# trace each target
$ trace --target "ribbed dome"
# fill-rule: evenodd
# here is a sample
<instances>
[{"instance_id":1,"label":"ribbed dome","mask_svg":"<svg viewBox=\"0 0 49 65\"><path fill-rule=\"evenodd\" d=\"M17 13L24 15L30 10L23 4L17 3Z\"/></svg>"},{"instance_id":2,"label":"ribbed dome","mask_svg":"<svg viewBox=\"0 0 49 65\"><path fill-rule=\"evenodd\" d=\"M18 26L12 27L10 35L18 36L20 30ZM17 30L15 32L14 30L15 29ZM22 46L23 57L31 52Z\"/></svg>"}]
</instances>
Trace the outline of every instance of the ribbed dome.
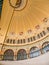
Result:
<instances>
[{"instance_id":1,"label":"ribbed dome","mask_svg":"<svg viewBox=\"0 0 49 65\"><path fill-rule=\"evenodd\" d=\"M0 28L0 60L22 60L30 58L34 58L40 56L40 55L48 52L49 50L49 0L4 0L3 3L2 11L1 15Z\"/></svg>"},{"instance_id":2,"label":"ribbed dome","mask_svg":"<svg viewBox=\"0 0 49 65\"><path fill-rule=\"evenodd\" d=\"M11 22L8 32L15 32L17 34L24 33L28 31L33 31L33 29L35 29L38 25L38 27L42 26L44 18L48 18L49 16L49 1L47 0L39 0L41 1L37 0L28 0L25 8L21 10L17 11L16 7L11 21ZM24 4L25 4L25 3L24 2ZM21 8L21 5L20 6Z\"/></svg>"},{"instance_id":3,"label":"ribbed dome","mask_svg":"<svg viewBox=\"0 0 49 65\"><path fill-rule=\"evenodd\" d=\"M13 0L8 0L7 2L5 1L5 3L4 4L6 4L3 8L3 13L2 14L5 14L5 18L4 15L2 15L2 20L4 23L3 23L3 26L2 26L4 29L3 30L6 32L5 30L6 30L5 28L7 28L8 31L7 32L5 35L8 35L8 36L12 34L16 34L15 36L19 37L19 35L23 35L24 38L25 36L30 36L30 35L32 36L40 32L47 26L44 24L44 22L47 22L49 20L49 0L24 0L24 1L23 0L19 0L17 1L17 0L14 0L14 1ZM6 5L8 5L7 8ZM4 8L6 9L4 10ZM4 26L7 26L7 27ZM8 17L10 17L8 18ZM10 20L8 21L8 20ZM8 22L10 22L8 23ZM37 31L37 30L39 30ZM7 3L7 4L6 3ZM9 6L9 7L8 7ZM6 8L5 7L6 7ZM3 20L4 20L4 21ZM30 34L29 34L30 33Z\"/></svg>"}]
</instances>

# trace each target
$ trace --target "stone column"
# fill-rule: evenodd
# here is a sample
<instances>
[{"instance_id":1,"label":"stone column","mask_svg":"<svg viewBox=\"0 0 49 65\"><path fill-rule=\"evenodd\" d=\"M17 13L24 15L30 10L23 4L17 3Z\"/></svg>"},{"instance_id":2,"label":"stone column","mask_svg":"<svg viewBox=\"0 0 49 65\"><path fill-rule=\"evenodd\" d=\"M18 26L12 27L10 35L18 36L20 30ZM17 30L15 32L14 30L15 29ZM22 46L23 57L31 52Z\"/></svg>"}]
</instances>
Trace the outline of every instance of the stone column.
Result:
<instances>
[{"instance_id":1,"label":"stone column","mask_svg":"<svg viewBox=\"0 0 49 65\"><path fill-rule=\"evenodd\" d=\"M29 50L27 48L27 59L29 59Z\"/></svg>"},{"instance_id":2,"label":"stone column","mask_svg":"<svg viewBox=\"0 0 49 65\"><path fill-rule=\"evenodd\" d=\"M14 61L18 60L17 59L17 52L15 50L14 55Z\"/></svg>"}]
</instances>

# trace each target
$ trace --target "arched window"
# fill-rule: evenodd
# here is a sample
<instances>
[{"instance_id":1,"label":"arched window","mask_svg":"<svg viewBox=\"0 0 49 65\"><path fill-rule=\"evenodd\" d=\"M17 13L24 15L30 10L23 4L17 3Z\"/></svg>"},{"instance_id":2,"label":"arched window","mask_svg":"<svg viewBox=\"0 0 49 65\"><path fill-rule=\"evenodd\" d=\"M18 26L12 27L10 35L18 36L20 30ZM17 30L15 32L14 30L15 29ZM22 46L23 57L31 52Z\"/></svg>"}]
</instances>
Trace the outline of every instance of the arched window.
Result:
<instances>
[{"instance_id":1,"label":"arched window","mask_svg":"<svg viewBox=\"0 0 49 65\"><path fill-rule=\"evenodd\" d=\"M33 38L31 36L29 39L28 37L28 42L34 41L33 40Z\"/></svg>"},{"instance_id":2,"label":"arched window","mask_svg":"<svg viewBox=\"0 0 49 65\"><path fill-rule=\"evenodd\" d=\"M12 41L14 40L10 39L10 43L12 43Z\"/></svg>"},{"instance_id":3,"label":"arched window","mask_svg":"<svg viewBox=\"0 0 49 65\"><path fill-rule=\"evenodd\" d=\"M6 42L9 43L10 41L10 39L7 39Z\"/></svg>"},{"instance_id":4,"label":"arched window","mask_svg":"<svg viewBox=\"0 0 49 65\"><path fill-rule=\"evenodd\" d=\"M26 39L21 39L21 43L26 43Z\"/></svg>"},{"instance_id":5,"label":"arched window","mask_svg":"<svg viewBox=\"0 0 49 65\"><path fill-rule=\"evenodd\" d=\"M30 50L29 57L32 58L39 56L41 54L40 50L36 47L32 47Z\"/></svg>"},{"instance_id":6,"label":"arched window","mask_svg":"<svg viewBox=\"0 0 49 65\"><path fill-rule=\"evenodd\" d=\"M45 53L49 51L49 42L46 42L42 45L43 49L43 53Z\"/></svg>"},{"instance_id":7,"label":"arched window","mask_svg":"<svg viewBox=\"0 0 49 65\"><path fill-rule=\"evenodd\" d=\"M17 41L13 40L13 44L17 43L15 42Z\"/></svg>"},{"instance_id":8,"label":"arched window","mask_svg":"<svg viewBox=\"0 0 49 65\"><path fill-rule=\"evenodd\" d=\"M3 56L3 60L13 60L14 56L14 52L10 49L9 49L5 51Z\"/></svg>"},{"instance_id":9,"label":"arched window","mask_svg":"<svg viewBox=\"0 0 49 65\"><path fill-rule=\"evenodd\" d=\"M22 50L19 50L17 56L17 60L22 60L27 59L27 54L25 50L24 49L20 49Z\"/></svg>"}]
</instances>

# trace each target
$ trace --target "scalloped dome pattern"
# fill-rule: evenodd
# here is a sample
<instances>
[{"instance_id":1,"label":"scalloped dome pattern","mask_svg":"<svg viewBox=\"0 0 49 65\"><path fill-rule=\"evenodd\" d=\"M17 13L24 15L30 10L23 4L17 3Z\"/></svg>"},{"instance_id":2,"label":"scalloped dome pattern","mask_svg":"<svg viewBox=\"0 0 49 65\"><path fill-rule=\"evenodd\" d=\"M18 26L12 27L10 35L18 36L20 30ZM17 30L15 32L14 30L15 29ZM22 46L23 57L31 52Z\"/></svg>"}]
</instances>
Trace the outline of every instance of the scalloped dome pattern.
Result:
<instances>
[{"instance_id":1,"label":"scalloped dome pattern","mask_svg":"<svg viewBox=\"0 0 49 65\"><path fill-rule=\"evenodd\" d=\"M1 54L0 60L22 60L30 58L34 58L39 56L45 53L49 52L49 0L4 0L2 11L1 17L0 28L0 56Z\"/></svg>"},{"instance_id":2,"label":"scalloped dome pattern","mask_svg":"<svg viewBox=\"0 0 49 65\"><path fill-rule=\"evenodd\" d=\"M49 3L48 5L49 1L47 0L39 0L41 1L37 0L26 0L28 1L24 0L26 1L21 0L18 1L18 3L19 4L15 5L16 2L17 4L17 0L13 0L15 1L11 0L6 1L8 2L4 1L5 3L3 5L7 4L5 5L9 4L8 5L6 9L5 7L4 5L2 15L1 24L1 30L3 31L4 29L5 33L3 35L7 36L5 37L10 39L12 39L10 38L18 40L21 39L25 39L30 37L35 36L45 30L46 30L47 27L49 27ZM16 8L16 6L20 4L19 3L20 2L22 1L22 3L20 3L21 4L20 7ZM26 5L25 7L26 8L21 9L23 7L21 6L23 6ZM17 10L17 9L21 8L20 9L22 10ZM45 32L43 32L44 34L45 36ZM6 17L3 16L4 14L5 16ZM6 11L7 9L7 13ZM6 12L6 16L5 14ZM11 15L11 19L10 17ZM5 11L4 9L5 8ZM10 18L7 18L8 17Z\"/></svg>"},{"instance_id":3,"label":"scalloped dome pattern","mask_svg":"<svg viewBox=\"0 0 49 65\"><path fill-rule=\"evenodd\" d=\"M39 31L36 31L36 27L37 29L41 28L39 29L42 30L44 26L43 20L46 18L48 18L49 20L49 3L48 5L49 1L47 0L39 0L41 1L37 0L28 0L27 3L26 7L22 10L20 11L16 11L16 8L15 10L12 18L11 23L9 27L8 33L16 32L14 33L19 34L21 34L19 35L26 34L29 32L32 32L33 34L37 32ZM35 29L35 32L34 31Z\"/></svg>"}]
</instances>

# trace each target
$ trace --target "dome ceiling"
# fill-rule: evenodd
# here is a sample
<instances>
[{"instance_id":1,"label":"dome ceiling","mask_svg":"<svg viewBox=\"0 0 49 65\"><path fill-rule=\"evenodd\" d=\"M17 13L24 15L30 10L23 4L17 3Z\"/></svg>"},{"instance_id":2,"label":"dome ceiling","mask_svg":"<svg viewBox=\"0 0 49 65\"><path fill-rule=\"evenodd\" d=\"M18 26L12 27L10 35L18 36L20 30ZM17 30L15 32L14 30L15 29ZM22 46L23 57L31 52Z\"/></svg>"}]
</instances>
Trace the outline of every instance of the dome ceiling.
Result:
<instances>
[{"instance_id":1,"label":"dome ceiling","mask_svg":"<svg viewBox=\"0 0 49 65\"><path fill-rule=\"evenodd\" d=\"M11 13L13 8L13 12L11 16L11 19L6 18L8 19L6 20L10 20L10 24L8 26L8 30L7 35L11 34L9 33L14 34L15 32L16 35L20 35L25 34L23 35L28 35L28 33L32 33L30 34L34 35L34 33L39 33L39 31L43 30L46 25L43 23L46 22L49 20L49 0L8 0L8 4L11 9L12 7L11 11ZM5 25L8 24L7 21ZM10 9L8 12L9 14ZM5 10L6 10L6 9L5 8ZM4 14L4 11L3 12ZM7 15L8 15L8 14L7 13ZM10 17L10 14L9 15ZM3 18L3 20L4 20L4 19ZM37 32L37 30L38 30L38 31Z\"/></svg>"},{"instance_id":2,"label":"dome ceiling","mask_svg":"<svg viewBox=\"0 0 49 65\"><path fill-rule=\"evenodd\" d=\"M42 25L43 22L42 21L44 18L49 17L49 9L48 11L49 7L49 4L48 6L49 1L47 0L28 0L26 7L22 10L20 11L21 10L18 11L15 9L11 23L9 28L9 32L12 32L10 31L18 33L23 32L27 32L29 30L33 30L38 24L38 26ZM25 3L24 2L24 4L25 4ZM21 8L21 5L20 6Z\"/></svg>"}]
</instances>

